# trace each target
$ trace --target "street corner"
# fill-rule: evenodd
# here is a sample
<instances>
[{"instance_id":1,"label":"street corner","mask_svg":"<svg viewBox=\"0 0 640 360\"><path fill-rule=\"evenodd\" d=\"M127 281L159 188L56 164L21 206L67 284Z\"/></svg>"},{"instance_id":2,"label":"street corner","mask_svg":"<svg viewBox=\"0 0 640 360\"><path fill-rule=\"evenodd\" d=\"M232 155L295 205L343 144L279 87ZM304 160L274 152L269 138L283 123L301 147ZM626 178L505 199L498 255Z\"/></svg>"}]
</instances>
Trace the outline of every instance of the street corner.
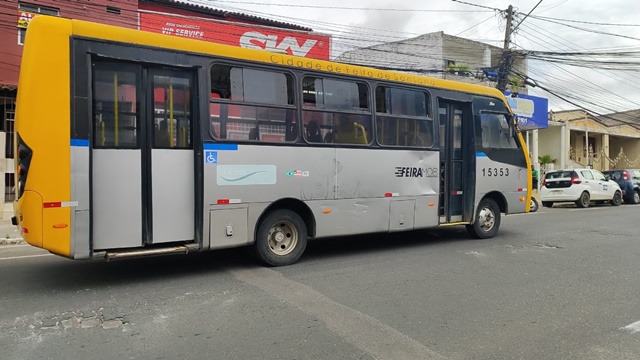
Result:
<instances>
[{"instance_id":1,"label":"street corner","mask_svg":"<svg viewBox=\"0 0 640 360\"><path fill-rule=\"evenodd\" d=\"M26 243L15 226L8 224L0 224L0 246L7 245L21 245Z\"/></svg>"}]
</instances>

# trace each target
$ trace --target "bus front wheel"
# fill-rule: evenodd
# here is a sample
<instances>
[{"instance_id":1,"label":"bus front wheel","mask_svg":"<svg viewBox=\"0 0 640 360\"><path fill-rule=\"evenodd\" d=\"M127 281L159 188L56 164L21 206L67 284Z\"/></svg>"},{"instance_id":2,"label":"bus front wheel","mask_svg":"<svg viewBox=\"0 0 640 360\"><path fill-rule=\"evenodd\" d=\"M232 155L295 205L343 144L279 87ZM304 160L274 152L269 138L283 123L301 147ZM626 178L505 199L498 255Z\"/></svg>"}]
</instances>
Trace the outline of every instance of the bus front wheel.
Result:
<instances>
[{"instance_id":1,"label":"bus front wheel","mask_svg":"<svg viewBox=\"0 0 640 360\"><path fill-rule=\"evenodd\" d=\"M472 237L479 239L484 239L494 237L500 226L501 215L499 207L493 199L485 198L480 202L475 216L474 223L466 226L467 230Z\"/></svg>"},{"instance_id":2,"label":"bus front wheel","mask_svg":"<svg viewBox=\"0 0 640 360\"><path fill-rule=\"evenodd\" d=\"M307 244L307 230L304 220L296 213L287 209L277 209L266 216L260 223L256 236L254 247L256 255L260 261L269 266L286 266L294 263L302 256Z\"/></svg>"}]
</instances>

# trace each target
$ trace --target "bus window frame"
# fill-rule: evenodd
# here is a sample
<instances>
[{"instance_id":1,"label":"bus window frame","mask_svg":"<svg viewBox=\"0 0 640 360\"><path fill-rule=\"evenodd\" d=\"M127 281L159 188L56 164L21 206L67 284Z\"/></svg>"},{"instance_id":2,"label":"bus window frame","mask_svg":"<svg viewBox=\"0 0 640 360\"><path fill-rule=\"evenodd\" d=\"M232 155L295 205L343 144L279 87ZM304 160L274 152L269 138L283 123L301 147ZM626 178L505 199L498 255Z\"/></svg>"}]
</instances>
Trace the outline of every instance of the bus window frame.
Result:
<instances>
[{"instance_id":1,"label":"bus window frame","mask_svg":"<svg viewBox=\"0 0 640 360\"><path fill-rule=\"evenodd\" d=\"M373 99L374 127L376 132L375 143L378 147L389 149L418 149L422 150L431 149L438 150L439 148L438 144L436 122L433 116L433 104L434 98L430 87L422 87L402 86L402 84L382 82L376 82L371 85L376 90L372 93ZM378 133L378 118L388 118L414 120L431 121L431 133L432 141L430 146L387 145L380 142L380 137ZM427 116L398 115L390 113L386 113L378 112L377 109L376 92L379 87L393 89L412 91L423 93L427 96L425 105Z\"/></svg>"},{"instance_id":2,"label":"bus window frame","mask_svg":"<svg viewBox=\"0 0 640 360\"><path fill-rule=\"evenodd\" d=\"M373 86L370 80L352 76L343 76L322 72L312 72L306 71L298 74L297 88L300 101L299 105L300 117L300 137L304 145L309 146L317 146L357 148L364 148L376 146L375 117L373 106L372 92ZM353 143L325 142L315 142L309 141L305 135L305 130L304 126L307 125L304 118L305 112L309 113L330 114L341 116L356 116L354 117L367 116L370 118L370 128L366 144ZM319 79L325 79L346 82L351 82L356 84L362 84L367 91L367 109L360 108L344 109L328 109L325 107L307 106L304 101L304 79L309 77ZM336 125L332 117L332 127Z\"/></svg>"},{"instance_id":3,"label":"bus window frame","mask_svg":"<svg viewBox=\"0 0 640 360\"><path fill-rule=\"evenodd\" d=\"M94 56L89 61L91 68L88 103L89 107L90 115L88 140L92 143L93 148L100 149L139 150L142 146L142 141L141 136L143 136L145 120L146 113L144 111L146 99L145 100L143 89L145 78L144 74L145 70L144 64L127 61L123 61L113 58ZM112 144L106 145L98 144L96 137L99 135L95 125L96 107L96 71L130 72L134 74L136 83L135 93L136 99L136 112L127 112L118 110L118 114L122 114L126 116L135 116L136 125L134 130L136 139L135 144L119 145ZM122 101L115 101L119 103Z\"/></svg>"},{"instance_id":4,"label":"bus window frame","mask_svg":"<svg viewBox=\"0 0 640 360\"><path fill-rule=\"evenodd\" d=\"M503 150L521 149L522 145L518 135L519 131L515 122L515 116L508 111L504 111L485 109L481 109L478 113L480 127L482 123L482 114L489 114L504 115L508 126L509 137L512 138L516 146L515 148L509 147L510 148L496 147L485 148L481 141L481 144L482 149ZM476 146L478 145L476 141Z\"/></svg>"},{"instance_id":5,"label":"bus window frame","mask_svg":"<svg viewBox=\"0 0 640 360\"><path fill-rule=\"evenodd\" d=\"M298 85L299 89L299 95L301 100L300 105L300 109L303 111L307 110L336 113L367 114L374 116L374 102L372 102L372 86L371 82L361 78L353 76L354 77L346 77L336 76L332 74L310 72L300 73ZM367 108L365 109L360 108L342 109L327 109L326 107L306 106L304 102L304 80L309 77L346 82L351 82L357 84L363 84L367 90Z\"/></svg>"}]
</instances>

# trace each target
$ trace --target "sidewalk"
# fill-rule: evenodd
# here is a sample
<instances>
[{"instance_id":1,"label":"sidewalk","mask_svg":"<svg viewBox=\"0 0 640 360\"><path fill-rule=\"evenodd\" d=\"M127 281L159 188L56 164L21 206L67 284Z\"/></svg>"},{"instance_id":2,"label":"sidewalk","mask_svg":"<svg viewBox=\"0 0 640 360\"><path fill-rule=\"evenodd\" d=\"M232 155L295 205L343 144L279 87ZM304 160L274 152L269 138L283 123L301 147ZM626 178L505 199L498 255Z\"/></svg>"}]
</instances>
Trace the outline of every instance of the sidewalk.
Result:
<instances>
[{"instance_id":1,"label":"sidewalk","mask_svg":"<svg viewBox=\"0 0 640 360\"><path fill-rule=\"evenodd\" d=\"M539 193L537 190L533 190L532 192L532 196L537 200L540 202L541 201Z\"/></svg>"},{"instance_id":2,"label":"sidewalk","mask_svg":"<svg viewBox=\"0 0 640 360\"><path fill-rule=\"evenodd\" d=\"M27 244L22 238L16 226L11 224L11 218L13 215L12 204L4 204L3 215L1 220L0 218L0 246L4 245Z\"/></svg>"}]
</instances>

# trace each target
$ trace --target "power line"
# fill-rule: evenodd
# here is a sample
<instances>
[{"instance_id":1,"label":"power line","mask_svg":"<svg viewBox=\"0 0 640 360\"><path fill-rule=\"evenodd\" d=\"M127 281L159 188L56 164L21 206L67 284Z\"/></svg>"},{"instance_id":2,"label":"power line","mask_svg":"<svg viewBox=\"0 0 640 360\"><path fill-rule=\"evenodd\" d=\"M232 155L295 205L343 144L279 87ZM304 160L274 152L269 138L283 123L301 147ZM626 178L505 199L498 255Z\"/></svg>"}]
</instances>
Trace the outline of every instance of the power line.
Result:
<instances>
[{"instance_id":1,"label":"power line","mask_svg":"<svg viewBox=\"0 0 640 360\"><path fill-rule=\"evenodd\" d=\"M431 9L411 9L389 8L352 7L340 6L309 5L295 4L272 3L225 0L214 0L211 2L220 3L245 4L248 5L271 6L282 7L305 8L330 9L346 10L369 11L381 11L404 12L429 12L452 13L488 12L489 11L455 10Z\"/></svg>"},{"instance_id":2,"label":"power line","mask_svg":"<svg viewBox=\"0 0 640 360\"><path fill-rule=\"evenodd\" d=\"M454 2L477 7L482 8L489 9L495 11L503 12L503 10L497 8L493 8L481 5L471 3L463 1L457 0L451 0Z\"/></svg>"},{"instance_id":3,"label":"power line","mask_svg":"<svg viewBox=\"0 0 640 360\"><path fill-rule=\"evenodd\" d=\"M534 28L525 25L525 28L531 30L534 37L536 33L543 31L546 35L542 35L544 38L569 48L571 52L564 51L560 52L554 51L548 47L546 48L552 51L548 53L567 54L574 54L581 57L585 56L589 59L593 59L591 63L598 63L599 58L604 58L598 54L606 54L600 49L599 53L592 51L576 51L575 48L585 49L585 47L581 46L573 41L566 40L557 32L552 32L543 26ZM606 98L607 103L615 102L623 105L621 107L628 107L631 103L635 108L639 104L628 98L624 98L627 93L621 94L617 94L599 85L599 82L587 81L584 75L580 76L566 69L560 64L546 62L542 59L537 61L542 62L559 70L565 72L575 78L574 85L576 81L587 84L590 88L598 87L593 92L592 98L602 99L603 91L614 95L615 96ZM587 69L601 75L595 75L600 79L617 79L620 83L638 90L636 74L628 74L627 67L617 70L600 70L595 66L591 66L584 63L578 65L582 68ZM548 71L543 71L540 75L551 79L552 74ZM612 53L608 47L606 55L616 56L618 53ZM628 52L621 52L621 57L629 56ZM626 104L616 101L620 99L627 100ZM531 63L529 69L534 71L533 63ZM581 93L581 95L586 96L586 92ZM541 39L541 41L548 43L547 41ZM537 18L532 16L533 20ZM576 88L571 90L575 92Z\"/></svg>"},{"instance_id":4,"label":"power line","mask_svg":"<svg viewBox=\"0 0 640 360\"><path fill-rule=\"evenodd\" d=\"M572 28L583 31L588 32L604 35L606 35L618 37L635 40L640 40L640 38L624 35L612 33L583 28L576 26L567 24L557 21L541 18L536 18L539 20L552 23L558 24L567 27Z\"/></svg>"},{"instance_id":5,"label":"power line","mask_svg":"<svg viewBox=\"0 0 640 360\"><path fill-rule=\"evenodd\" d=\"M526 19L542 2L544 0L540 0L526 15L516 26L512 31L511 29L511 33L514 33L518 28Z\"/></svg>"},{"instance_id":6,"label":"power line","mask_svg":"<svg viewBox=\"0 0 640 360\"><path fill-rule=\"evenodd\" d=\"M560 83L553 86L560 88L566 88L564 83L572 83L572 88L566 91L581 94L580 101L586 100L589 92L594 92L593 98L602 99L602 93L605 92L615 96L607 101L607 104L614 102L621 106L626 105L617 99L622 99L626 100L630 103L635 104L635 102L629 99L625 99L623 96L616 94L609 90L595 83L588 82L581 77L557 65L558 64L548 63L559 70L568 74L576 78L574 81L552 77L549 72L543 72L541 75L548 79L555 79L560 81ZM535 72L535 68L530 63L529 70L531 73ZM577 83L585 83L587 86L578 87ZM604 108L607 106L598 103L597 107Z\"/></svg>"},{"instance_id":7,"label":"power line","mask_svg":"<svg viewBox=\"0 0 640 360\"><path fill-rule=\"evenodd\" d=\"M612 23L608 23L594 22L574 20L557 18L540 16L534 16L536 15L530 17L541 20L552 20L560 22L566 22L586 24L592 25L609 26L632 27L640 27L640 24L630 24Z\"/></svg>"},{"instance_id":8,"label":"power line","mask_svg":"<svg viewBox=\"0 0 640 360\"><path fill-rule=\"evenodd\" d=\"M630 74L626 71L610 71L608 70L602 71L598 69L593 69L593 71L602 75L607 76L612 78L616 78L623 83L627 85L632 87L636 87L637 81L636 82L637 76L634 74ZM585 48L570 41L548 30L543 27L538 29L549 35L544 39L548 39L563 46L569 45L569 49L574 50L576 46L581 49L585 49ZM532 29L534 33L538 30L526 25L525 24L525 28ZM534 35L533 36L542 41L549 44L549 42L539 38ZM587 56L590 58L595 58L591 56ZM548 46L547 49L552 50ZM544 37L546 35L540 34ZM584 80L581 78L579 79L582 81ZM623 76L625 74L628 76Z\"/></svg>"}]
</instances>

